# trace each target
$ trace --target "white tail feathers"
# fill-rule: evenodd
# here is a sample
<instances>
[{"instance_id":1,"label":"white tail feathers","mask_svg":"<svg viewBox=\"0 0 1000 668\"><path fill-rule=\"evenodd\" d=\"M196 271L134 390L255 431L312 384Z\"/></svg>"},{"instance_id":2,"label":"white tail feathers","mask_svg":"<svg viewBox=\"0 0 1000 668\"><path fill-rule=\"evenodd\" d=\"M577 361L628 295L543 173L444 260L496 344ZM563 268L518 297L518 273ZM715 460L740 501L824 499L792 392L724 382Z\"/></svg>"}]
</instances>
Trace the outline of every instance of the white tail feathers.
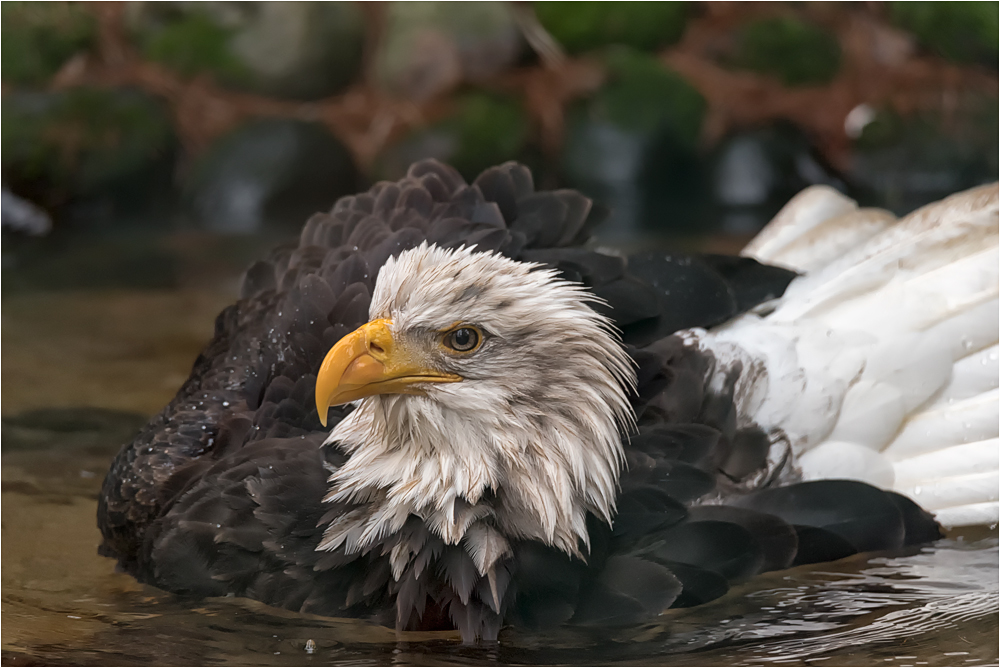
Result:
<instances>
[{"instance_id":1,"label":"white tail feathers","mask_svg":"<svg viewBox=\"0 0 1000 668\"><path fill-rule=\"evenodd\" d=\"M904 493L932 512L946 527L998 521L998 443L1000 416L998 341L1000 337L1000 254L998 250L998 187L993 185L972 189L921 209L896 222L888 212L862 209L830 188L812 188L797 195L744 251L745 255L802 272L767 316L745 315L710 333L695 331L690 335L724 362L741 360L746 371L736 389L741 418L786 435L804 478L854 478Z\"/></svg>"}]
</instances>

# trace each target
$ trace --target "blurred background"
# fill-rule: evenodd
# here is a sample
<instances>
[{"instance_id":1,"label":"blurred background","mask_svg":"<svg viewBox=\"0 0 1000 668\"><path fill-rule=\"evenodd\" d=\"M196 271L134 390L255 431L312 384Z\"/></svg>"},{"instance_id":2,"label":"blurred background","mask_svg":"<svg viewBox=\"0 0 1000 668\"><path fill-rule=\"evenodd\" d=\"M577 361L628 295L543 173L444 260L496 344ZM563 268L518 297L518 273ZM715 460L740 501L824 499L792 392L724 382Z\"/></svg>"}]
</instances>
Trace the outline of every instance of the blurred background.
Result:
<instances>
[{"instance_id":1,"label":"blurred background","mask_svg":"<svg viewBox=\"0 0 1000 668\"><path fill-rule=\"evenodd\" d=\"M19 265L22 235L83 241L130 233L161 235L196 232L239 237L292 235L309 214L380 179L398 179L412 161L430 156L451 162L470 180L486 166L513 159L530 165L541 187L576 187L615 210L599 237L622 243L652 237L752 236L793 193L812 183L830 184L864 203L900 213L998 176L998 6L996 2L842 3L535 2L531 3L176 2L70 3L3 2L2 12L4 272Z\"/></svg>"},{"instance_id":2,"label":"blurred background","mask_svg":"<svg viewBox=\"0 0 1000 668\"><path fill-rule=\"evenodd\" d=\"M215 315L236 298L240 273L276 243L292 240L308 215L381 179L398 179L415 160L431 156L451 163L469 179L490 165L516 159L532 167L538 187L576 187L614 211L596 232L598 244L629 250L642 246L736 253L792 195L810 184L829 184L861 202L900 213L998 177L998 2L538 2L530 3L348 2L2 2L2 15L2 376L4 665L185 663L277 661L300 663L304 638L314 636L324 652L375 632L368 628L286 630L272 613L247 611L221 603L194 609L114 571L111 561L97 557L96 501L107 465L121 444L171 399L212 332ZM996 531L979 543L956 544L974 563L911 599L918 621L925 601L958 601L963 634L946 627L940 638L906 616L886 626L857 606L857 591L846 588L844 617L869 645L814 645L840 665L849 651L858 665L920 657L934 665L996 663L996 589L971 593L984 601L982 611L954 594L956 585L996 587ZM876 610L900 604L893 582L876 582L885 599L866 598ZM782 626L790 610L781 602L767 634L799 633L808 626ZM964 564L950 546L930 563ZM352 664L385 646L376 645L345 655ZM698 660L732 666L737 660L724 653ZM855 578L867 566L864 560L843 567ZM688 650L716 641L695 635ZM708 629L729 612L710 611Z\"/></svg>"}]
</instances>

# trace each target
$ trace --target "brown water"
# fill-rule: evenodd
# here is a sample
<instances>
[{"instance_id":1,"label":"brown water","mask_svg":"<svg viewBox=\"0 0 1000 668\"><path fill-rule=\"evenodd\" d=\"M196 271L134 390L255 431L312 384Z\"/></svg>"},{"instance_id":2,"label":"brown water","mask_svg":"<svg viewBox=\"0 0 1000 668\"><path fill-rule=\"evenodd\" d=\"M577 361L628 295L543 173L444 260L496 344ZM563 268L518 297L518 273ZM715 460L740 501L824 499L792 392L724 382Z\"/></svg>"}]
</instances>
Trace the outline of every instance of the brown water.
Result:
<instances>
[{"instance_id":1,"label":"brown water","mask_svg":"<svg viewBox=\"0 0 1000 668\"><path fill-rule=\"evenodd\" d=\"M69 664L235 664L239 665L560 663L564 664L725 665L994 665L998 663L998 541L996 529L969 530L910 553L863 555L833 563L768 574L734 589L726 597L695 609L668 611L656 624L604 633L568 629L542 635L506 630L496 646L463 647L455 634L402 635L367 623L294 614L241 599L183 600L115 572L113 561L97 556L96 499L107 465L121 443L172 396L210 332L216 312L232 299L233 281L223 279L215 291L176 287L150 290L18 291L3 298L2 559L2 640L4 665Z\"/></svg>"}]
</instances>

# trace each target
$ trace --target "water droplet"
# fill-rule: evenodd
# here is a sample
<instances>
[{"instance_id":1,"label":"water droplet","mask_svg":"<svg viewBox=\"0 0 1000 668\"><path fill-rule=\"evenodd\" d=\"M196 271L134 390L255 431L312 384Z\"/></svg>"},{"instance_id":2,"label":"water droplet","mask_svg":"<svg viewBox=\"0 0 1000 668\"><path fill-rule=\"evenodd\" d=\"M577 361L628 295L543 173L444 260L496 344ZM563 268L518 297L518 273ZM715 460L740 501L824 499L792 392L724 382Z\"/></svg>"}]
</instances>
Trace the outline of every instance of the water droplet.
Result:
<instances>
[{"instance_id":1,"label":"water droplet","mask_svg":"<svg viewBox=\"0 0 1000 668\"><path fill-rule=\"evenodd\" d=\"M304 648L307 653L311 654L315 652L316 648L316 644L312 639L308 639L305 644Z\"/></svg>"}]
</instances>

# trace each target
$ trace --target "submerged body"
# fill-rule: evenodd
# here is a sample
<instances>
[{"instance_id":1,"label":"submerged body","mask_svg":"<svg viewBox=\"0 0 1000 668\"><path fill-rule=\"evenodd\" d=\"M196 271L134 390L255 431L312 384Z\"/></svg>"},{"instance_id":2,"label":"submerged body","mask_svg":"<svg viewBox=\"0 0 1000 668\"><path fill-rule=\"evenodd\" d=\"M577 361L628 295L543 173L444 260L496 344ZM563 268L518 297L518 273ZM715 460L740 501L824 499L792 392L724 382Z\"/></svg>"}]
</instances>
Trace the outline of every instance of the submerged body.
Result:
<instances>
[{"instance_id":1,"label":"submerged body","mask_svg":"<svg viewBox=\"0 0 1000 668\"><path fill-rule=\"evenodd\" d=\"M201 596L236 594L290 609L335 616L360 616L403 629L458 628L466 638L495 638L503 624L627 624L649 619L666 608L706 602L757 572L932 540L939 535L938 523L904 496L863 483L864 475L847 469L824 477L820 454L830 451L844 399L872 364L794 388L801 405L790 408L787 377L809 380L806 361L753 347L767 327L736 321L717 333L706 331L781 295L796 273L743 258L698 258L649 254L620 258L581 248L599 212L575 191L534 192L529 171L513 163L485 171L470 187L450 168L433 162L416 164L405 179L338 202L332 212L311 218L297 247L283 250L247 271L241 301L218 316L216 334L178 395L119 455L106 478L98 515L106 553L138 578L169 590ZM788 240L757 251L788 254ZM805 341L786 326L785 340ZM995 193L985 215L996 217ZM800 480L844 476L857 480Z\"/></svg>"}]
</instances>

